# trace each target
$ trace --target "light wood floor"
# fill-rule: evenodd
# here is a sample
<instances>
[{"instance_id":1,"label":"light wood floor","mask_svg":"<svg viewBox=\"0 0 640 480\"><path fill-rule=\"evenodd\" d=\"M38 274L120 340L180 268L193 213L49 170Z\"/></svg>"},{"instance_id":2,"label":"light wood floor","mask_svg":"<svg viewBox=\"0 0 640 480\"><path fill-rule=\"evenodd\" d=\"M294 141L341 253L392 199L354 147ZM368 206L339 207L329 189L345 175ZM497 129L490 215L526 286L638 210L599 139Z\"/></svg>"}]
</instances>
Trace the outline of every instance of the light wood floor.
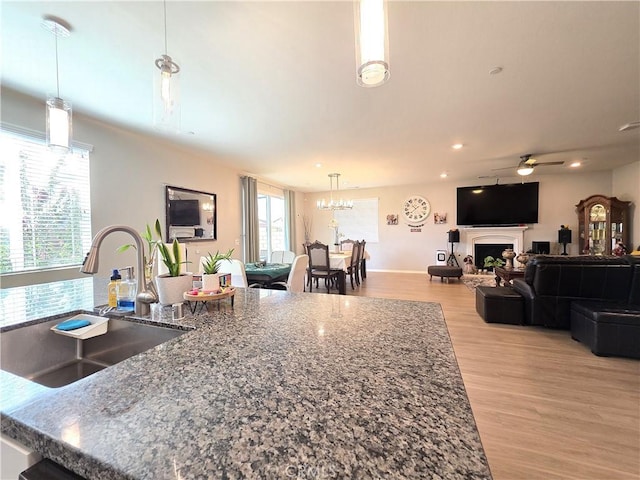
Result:
<instances>
[{"instance_id":1,"label":"light wood floor","mask_svg":"<svg viewBox=\"0 0 640 480\"><path fill-rule=\"evenodd\" d=\"M562 479L597 480L640 479L640 361L616 358L602 358L594 355L583 345L572 340L568 331L558 331L534 327L486 324L475 311L475 294L464 285L454 280L447 284L435 279L431 282L426 274L410 274L369 272L367 280L355 292L347 285L347 294L435 302L441 304L484 448L495 480L547 480Z\"/></svg>"}]
</instances>

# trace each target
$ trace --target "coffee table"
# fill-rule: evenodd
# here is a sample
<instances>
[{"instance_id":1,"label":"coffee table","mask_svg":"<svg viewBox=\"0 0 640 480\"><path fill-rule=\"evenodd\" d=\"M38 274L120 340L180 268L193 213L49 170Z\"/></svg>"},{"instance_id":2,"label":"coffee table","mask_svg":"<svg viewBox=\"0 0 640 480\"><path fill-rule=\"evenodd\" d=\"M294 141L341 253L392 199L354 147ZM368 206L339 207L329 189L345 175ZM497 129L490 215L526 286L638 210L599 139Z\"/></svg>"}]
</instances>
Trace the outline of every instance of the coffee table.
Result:
<instances>
[{"instance_id":1,"label":"coffee table","mask_svg":"<svg viewBox=\"0 0 640 480\"><path fill-rule=\"evenodd\" d=\"M494 267L495 278L496 282L496 286L500 286L502 280L506 284L504 285L509 285L512 279L517 278L524 278L525 269L517 268Z\"/></svg>"}]
</instances>

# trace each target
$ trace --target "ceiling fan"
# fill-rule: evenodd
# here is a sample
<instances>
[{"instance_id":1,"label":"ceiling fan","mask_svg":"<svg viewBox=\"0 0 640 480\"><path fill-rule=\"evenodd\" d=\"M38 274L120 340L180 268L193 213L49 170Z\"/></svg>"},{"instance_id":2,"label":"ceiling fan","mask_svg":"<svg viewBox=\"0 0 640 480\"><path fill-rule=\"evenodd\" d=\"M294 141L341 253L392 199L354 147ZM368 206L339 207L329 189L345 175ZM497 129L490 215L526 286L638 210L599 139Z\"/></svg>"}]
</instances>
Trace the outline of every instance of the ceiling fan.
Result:
<instances>
[{"instance_id":1,"label":"ceiling fan","mask_svg":"<svg viewBox=\"0 0 640 480\"><path fill-rule=\"evenodd\" d=\"M519 175L524 176L530 175L536 167L543 166L559 165L563 165L565 161L561 161L538 163L537 160L533 158L533 154L527 154L520 156L520 161L517 167L516 171ZM493 171L510 169L514 167L503 167L505 168L492 169Z\"/></svg>"}]
</instances>

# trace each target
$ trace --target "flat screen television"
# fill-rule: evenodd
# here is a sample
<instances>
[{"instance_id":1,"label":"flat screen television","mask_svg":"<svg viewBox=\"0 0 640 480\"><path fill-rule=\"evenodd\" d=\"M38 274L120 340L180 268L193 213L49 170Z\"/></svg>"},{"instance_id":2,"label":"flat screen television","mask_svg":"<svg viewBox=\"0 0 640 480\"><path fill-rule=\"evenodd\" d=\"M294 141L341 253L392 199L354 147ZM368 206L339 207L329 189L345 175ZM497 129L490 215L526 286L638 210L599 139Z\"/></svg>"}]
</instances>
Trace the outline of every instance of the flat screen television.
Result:
<instances>
[{"instance_id":1,"label":"flat screen television","mask_svg":"<svg viewBox=\"0 0 640 480\"><path fill-rule=\"evenodd\" d=\"M188 199L184 200L169 200L169 221L171 226L193 226L200 225L201 221L200 218L200 209L199 200L195 199Z\"/></svg>"},{"instance_id":2,"label":"flat screen television","mask_svg":"<svg viewBox=\"0 0 640 480\"><path fill-rule=\"evenodd\" d=\"M505 226L538 223L539 182L465 187L457 187L457 224L471 226Z\"/></svg>"}]
</instances>

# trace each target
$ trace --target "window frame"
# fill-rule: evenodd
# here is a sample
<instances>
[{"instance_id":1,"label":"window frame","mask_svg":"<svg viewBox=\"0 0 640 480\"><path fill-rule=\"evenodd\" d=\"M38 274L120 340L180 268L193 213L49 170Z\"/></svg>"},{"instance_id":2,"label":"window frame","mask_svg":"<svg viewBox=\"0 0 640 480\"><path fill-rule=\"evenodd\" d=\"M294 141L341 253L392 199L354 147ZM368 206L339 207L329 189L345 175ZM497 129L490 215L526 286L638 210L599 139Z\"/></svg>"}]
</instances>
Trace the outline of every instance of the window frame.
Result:
<instances>
[{"instance_id":1,"label":"window frame","mask_svg":"<svg viewBox=\"0 0 640 480\"><path fill-rule=\"evenodd\" d=\"M0 273L0 289L15 287L24 286L85 277L79 271L82 260L65 265L36 267L15 271ZM83 212L83 223L85 229L88 225L89 236L92 236L91 225L90 166L90 155L93 150L93 145L78 142L72 142L73 155L81 155L87 163L86 176L87 186L84 206L88 211ZM14 137L18 141L30 142L34 144L34 152L40 146L46 150L45 133L2 122L0 126L0 135Z\"/></svg>"}]
</instances>

